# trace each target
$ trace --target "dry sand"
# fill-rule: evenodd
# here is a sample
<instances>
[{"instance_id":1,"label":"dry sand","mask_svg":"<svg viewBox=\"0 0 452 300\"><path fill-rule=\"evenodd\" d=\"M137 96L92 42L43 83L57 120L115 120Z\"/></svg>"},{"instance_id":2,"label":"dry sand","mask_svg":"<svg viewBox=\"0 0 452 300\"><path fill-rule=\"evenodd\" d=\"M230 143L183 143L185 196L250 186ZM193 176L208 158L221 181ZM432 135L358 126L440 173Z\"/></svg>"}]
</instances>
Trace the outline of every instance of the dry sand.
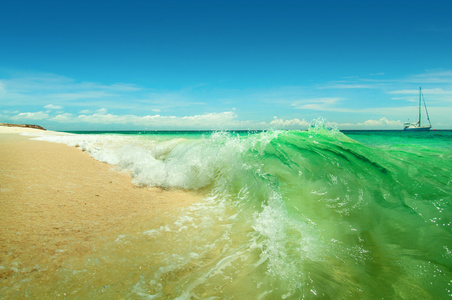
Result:
<instances>
[{"instance_id":1,"label":"dry sand","mask_svg":"<svg viewBox=\"0 0 452 300\"><path fill-rule=\"evenodd\" d=\"M43 273L38 276L45 278L56 272L67 257L84 256L102 247L102 243L116 239L120 234L149 229L150 223L154 227L162 226L166 221L164 212L175 212L199 200L199 196L185 191L167 191L155 188L142 188L134 186L129 175L115 170L110 166L95 160L79 149L60 144L30 140L30 137L19 135L23 132L33 133L40 131L35 129L6 127L0 125L0 287L8 286L10 280L17 281L21 276L25 278L34 272Z\"/></svg>"}]
</instances>

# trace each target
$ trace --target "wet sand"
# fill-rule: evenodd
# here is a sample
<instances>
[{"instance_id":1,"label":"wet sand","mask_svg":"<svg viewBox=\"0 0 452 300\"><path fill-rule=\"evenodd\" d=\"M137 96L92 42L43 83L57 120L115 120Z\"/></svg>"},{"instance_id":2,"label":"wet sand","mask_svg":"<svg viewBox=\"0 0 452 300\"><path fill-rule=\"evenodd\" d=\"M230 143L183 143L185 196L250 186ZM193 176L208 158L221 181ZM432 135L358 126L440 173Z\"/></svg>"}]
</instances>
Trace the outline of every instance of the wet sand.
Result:
<instances>
[{"instance_id":1,"label":"wet sand","mask_svg":"<svg viewBox=\"0 0 452 300\"><path fill-rule=\"evenodd\" d=\"M163 226L177 212L199 200L201 196L184 191L168 191L155 188L148 188L133 186L129 174L115 170L111 166L95 160L81 150L61 144L30 140L29 136L19 135L23 132L33 133L39 131L35 129L6 127L0 126L0 280L1 296L25 296L18 282L33 277L32 285L38 285L52 276L68 258L78 257L82 260L87 256L124 234L133 234L154 227Z\"/></svg>"}]
</instances>

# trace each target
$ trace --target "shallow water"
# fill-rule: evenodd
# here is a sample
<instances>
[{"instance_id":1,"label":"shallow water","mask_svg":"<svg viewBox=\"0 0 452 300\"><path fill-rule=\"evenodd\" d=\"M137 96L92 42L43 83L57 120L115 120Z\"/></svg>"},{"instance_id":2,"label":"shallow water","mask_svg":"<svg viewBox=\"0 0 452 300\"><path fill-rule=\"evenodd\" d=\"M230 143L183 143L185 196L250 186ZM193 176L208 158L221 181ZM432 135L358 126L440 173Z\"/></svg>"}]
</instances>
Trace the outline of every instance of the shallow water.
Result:
<instances>
[{"instance_id":1,"label":"shallow water","mask_svg":"<svg viewBox=\"0 0 452 300\"><path fill-rule=\"evenodd\" d=\"M241 132L150 132L102 133L40 138L80 147L97 159L131 172L134 182L138 185L192 190L202 195L203 200L177 213L163 214L160 219L140 225L139 230L126 230L115 238L105 242L94 253L81 257L65 257L63 266L37 285L15 282L15 286L32 298L41 296L82 298L175 299L264 299L358 298L440 299L452 296L452 176L452 132L444 131L414 133L402 132L340 132L319 126L308 131ZM8 287L2 287L1 295L9 294Z\"/></svg>"}]
</instances>

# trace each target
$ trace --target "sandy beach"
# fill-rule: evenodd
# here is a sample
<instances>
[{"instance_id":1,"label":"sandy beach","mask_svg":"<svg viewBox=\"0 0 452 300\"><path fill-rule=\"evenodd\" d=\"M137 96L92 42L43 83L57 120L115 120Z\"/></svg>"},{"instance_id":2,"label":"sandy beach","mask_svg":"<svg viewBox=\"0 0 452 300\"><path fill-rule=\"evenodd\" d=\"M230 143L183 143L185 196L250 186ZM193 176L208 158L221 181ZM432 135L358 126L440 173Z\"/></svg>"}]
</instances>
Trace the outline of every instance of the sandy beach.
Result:
<instances>
[{"instance_id":1,"label":"sandy beach","mask_svg":"<svg viewBox=\"0 0 452 300\"><path fill-rule=\"evenodd\" d=\"M183 191L168 191L156 188L146 188L133 186L129 174L115 170L111 166L95 160L81 150L61 144L31 140L29 136L22 136L23 132L32 133L41 132L35 129L7 127L0 126L0 268L0 287L6 287L20 281L34 279L30 284L38 287L40 283L51 280L53 276L64 263L67 258L84 260L87 255L102 248L104 243L108 243L125 234L132 234L149 228L163 226L167 220L164 215L168 212L176 212L197 201L199 196ZM0 295L21 297L27 294L18 288Z\"/></svg>"}]
</instances>

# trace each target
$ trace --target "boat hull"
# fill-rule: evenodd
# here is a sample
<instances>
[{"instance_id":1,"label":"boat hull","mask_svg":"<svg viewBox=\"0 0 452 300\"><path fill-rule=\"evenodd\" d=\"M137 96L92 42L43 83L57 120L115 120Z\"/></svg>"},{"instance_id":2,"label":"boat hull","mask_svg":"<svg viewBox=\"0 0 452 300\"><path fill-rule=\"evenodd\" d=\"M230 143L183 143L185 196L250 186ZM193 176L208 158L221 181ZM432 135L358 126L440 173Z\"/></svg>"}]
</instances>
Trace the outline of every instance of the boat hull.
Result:
<instances>
[{"instance_id":1,"label":"boat hull","mask_svg":"<svg viewBox=\"0 0 452 300\"><path fill-rule=\"evenodd\" d=\"M404 128L404 131L428 131L432 128L430 127L415 127L411 128Z\"/></svg>"}]
</instances>

